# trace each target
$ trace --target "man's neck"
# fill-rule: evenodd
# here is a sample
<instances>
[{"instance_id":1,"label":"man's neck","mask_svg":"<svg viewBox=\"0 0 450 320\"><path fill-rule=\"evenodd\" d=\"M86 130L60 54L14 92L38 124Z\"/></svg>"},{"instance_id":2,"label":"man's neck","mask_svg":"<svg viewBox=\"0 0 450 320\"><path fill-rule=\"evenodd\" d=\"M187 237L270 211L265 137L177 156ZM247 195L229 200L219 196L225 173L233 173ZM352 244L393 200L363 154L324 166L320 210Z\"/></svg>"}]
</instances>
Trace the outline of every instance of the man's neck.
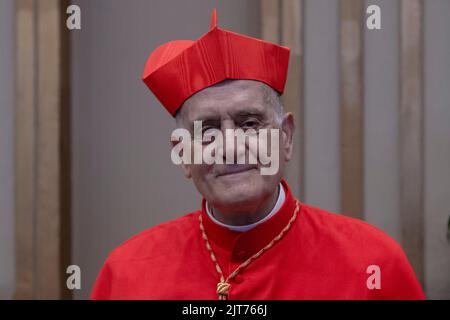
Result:
<instances>
[{"instance_id":1,"label":"man's neck","mask_svg":"<svg viewBox=\"0 0 450 320\"><path fill-rule=\"evenodd\" d=\"M219 221L219 222L228 226L243 226L252 224L257 222L265 218L274 208L276 204L279 197L281 185L280 183L276 191L269 198L258 205L255 205L253 209L246 212L246 214L226 214L215 208L208 207L210 212L215 219Z\"/></svg>"}]
</instances>

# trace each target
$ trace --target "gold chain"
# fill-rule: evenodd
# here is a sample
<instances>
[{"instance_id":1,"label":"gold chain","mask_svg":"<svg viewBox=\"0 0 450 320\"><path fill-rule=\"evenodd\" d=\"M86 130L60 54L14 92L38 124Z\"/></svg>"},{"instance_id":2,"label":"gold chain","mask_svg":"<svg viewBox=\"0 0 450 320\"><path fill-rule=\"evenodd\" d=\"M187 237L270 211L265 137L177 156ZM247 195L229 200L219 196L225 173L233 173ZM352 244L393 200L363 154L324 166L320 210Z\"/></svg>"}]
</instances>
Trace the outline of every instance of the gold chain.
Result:
<instances>
[{"instance_id":1,"label":"gold chain","mask_svg":"<svg viewBox=\"0 0 450 320\"><path fill-rule=\"evenodd\" d=\"M216 270L220 277L220 281L217 285L217 292L220 300L226 300L228 296L230 285L229 281L234 278L237 274L274 245L278 241L282 238L289 229L296 218L299 210L299 203L297 200L295 209L291 218L287 224L276 237L269 242L266 246L246 260L246 261L241 264L225 279L225 278L210 244L203 225L202 218L202 214L199 215L200 225L200 229L202 233L202 236L206 243L206 246L210 254L211 259L215 265Z\"/></svg>"}]
</instances>

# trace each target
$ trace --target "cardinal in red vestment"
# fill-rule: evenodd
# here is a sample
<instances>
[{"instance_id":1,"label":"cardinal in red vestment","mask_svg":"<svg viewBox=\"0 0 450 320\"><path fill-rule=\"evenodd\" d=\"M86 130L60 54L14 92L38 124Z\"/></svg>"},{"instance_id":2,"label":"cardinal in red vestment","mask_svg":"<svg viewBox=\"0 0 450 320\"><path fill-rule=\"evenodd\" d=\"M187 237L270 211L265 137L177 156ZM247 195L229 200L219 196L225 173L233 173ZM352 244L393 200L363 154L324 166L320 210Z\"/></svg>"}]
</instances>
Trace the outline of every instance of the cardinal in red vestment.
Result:
<instances>
[{"instance_id":1,"label":"cardinal in red vestment","mask_svg":"<svg viewBox=\"0 0 450 320\"><path fill-rule=\"evenodd\" d=\"M218 28L216 13L214 9L210 31L196 41L180 40L168 42L153 51L144 68L143 81L175 119L178 127L195 134L195 122L201 121L202 134L210 130L224 131L228 129L254 130L258 136L265 128L278 130L277 139L270 142L272 160L278 160L275 172L270 174L260 173L268 164L260 159L255 163L229 163L225 161L210 163L181 163L182 171L193 183L202 196L201 209L141 232L117 247L106 260L97 278L91 299L221 299L244 300L257 299L425 299L424 294L413 270L401 247L382 231L362 221L322 210L301 202L293 195L287 182L283 177L286 165L292 157L294 122L292 114L284 111L280 99L286 80L289 57L289 48ZM245 144L244 155L253 151ZM224 152L217 157L226 157Z\"/></svg>"}]
</instances>

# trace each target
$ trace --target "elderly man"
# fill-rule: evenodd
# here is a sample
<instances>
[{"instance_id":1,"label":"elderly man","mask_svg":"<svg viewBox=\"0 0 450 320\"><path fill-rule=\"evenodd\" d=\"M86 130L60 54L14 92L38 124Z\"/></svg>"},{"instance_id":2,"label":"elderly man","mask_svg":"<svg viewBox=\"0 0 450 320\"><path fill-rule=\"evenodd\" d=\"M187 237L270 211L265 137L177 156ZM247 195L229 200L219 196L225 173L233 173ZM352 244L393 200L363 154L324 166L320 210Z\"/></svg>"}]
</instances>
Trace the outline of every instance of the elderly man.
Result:
<instances>
[{"instance_id":1,"label":"elderly man","mask_svg":"<svg viewBox=\"0 0 450 320\"><path fill-rule=\"evenodd\" d=\"M258 154L256 163L236 163L238 148L233 149L232 161L225 160L230 139L213 152L216 162L183 163L182 168L186 177L192 180L203 198L200 210L149 229L129 239L110 254L97 279L92 295L92 299L424 299L424 294L401 247L381 231L362 221L331 213L299 202L292 194L288 184L283 178L286 164L292 156L294 123L292 114L284 112L279 96L284 90L290 49L217 28L217 18L214 10L210 31L197 41L174 41L161 46L152 53L146 65L143 78L147 85L176 120L177 126L195 135L196 122L201 122L201 136L212 130L220 133L229 130L251 131L278 161L274 174L262 174L261 169L270 164L262 163ZM277 134L275 140L259 139L265 129ZM248 142L244 142L244 148L239 149L247 156L254 152ZM204 150L211 140L200 142L200 149ZM193 150L183 149L190 156ZM174 141L174 147L182 142Z\"/></svg>"}]
</instances>

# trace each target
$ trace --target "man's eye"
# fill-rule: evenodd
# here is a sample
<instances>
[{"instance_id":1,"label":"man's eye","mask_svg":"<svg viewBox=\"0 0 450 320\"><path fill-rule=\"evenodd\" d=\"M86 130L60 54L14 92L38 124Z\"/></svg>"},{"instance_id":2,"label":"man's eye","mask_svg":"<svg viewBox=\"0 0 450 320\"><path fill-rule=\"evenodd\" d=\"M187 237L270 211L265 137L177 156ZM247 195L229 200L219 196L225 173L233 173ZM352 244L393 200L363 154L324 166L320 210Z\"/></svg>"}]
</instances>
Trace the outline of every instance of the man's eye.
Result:
<instances>
[{"instance_id":1,"label":"man's eye","mask_svg":"<svg viewBox=\"0 0 450 320\"><path fill-rule=\"evenodd\" d=\"M258 122L253 120L249 120L242 123L241 127L246 128L255 128L258 124Z\"/></svg>"},{"instance_id":2,"label":"man's eye","mask_svg":"<svg viewBox=\"0 0 450 320\"><path fill-rule=\"evenodd\" d=\"M216 136L220 130L216 128L212 127L207 127L206 129L202 131L202 143L204 144L208 144L216 140Z\"/></svg>"}]
</instances>

